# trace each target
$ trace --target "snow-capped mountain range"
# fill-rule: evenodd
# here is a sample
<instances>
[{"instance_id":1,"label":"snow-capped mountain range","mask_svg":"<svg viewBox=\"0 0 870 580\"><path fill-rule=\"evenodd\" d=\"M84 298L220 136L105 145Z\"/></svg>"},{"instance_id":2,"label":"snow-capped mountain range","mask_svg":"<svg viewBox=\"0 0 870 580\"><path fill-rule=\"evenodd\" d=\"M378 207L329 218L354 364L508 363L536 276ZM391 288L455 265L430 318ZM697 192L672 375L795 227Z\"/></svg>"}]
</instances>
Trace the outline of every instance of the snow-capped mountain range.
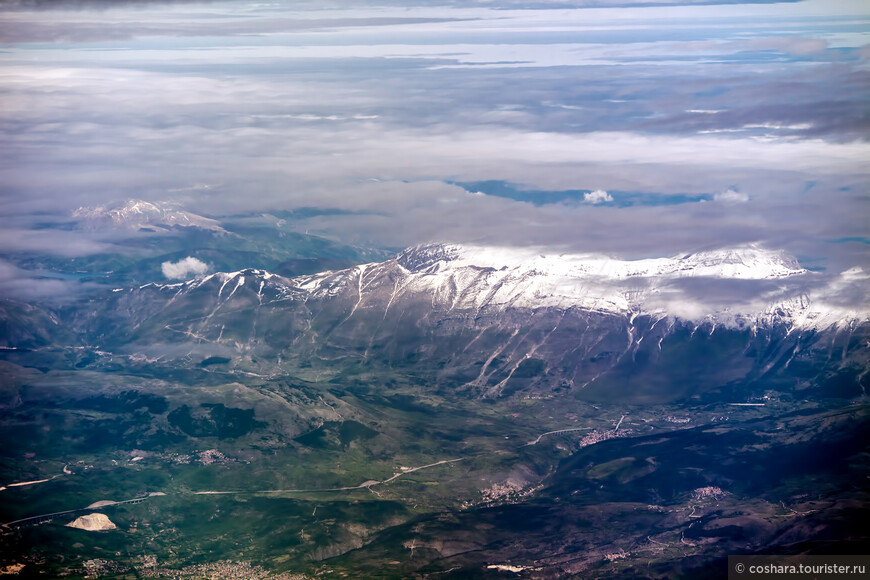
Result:
<instances>
[{"instance_id":1,"label":"snow-capped mountain range","mask_svg":"<svg viewBox=\"0 0 870 580\"><path fill-rule=\"evenodd\" d=\"M781 322L795 328L822 328L870 320L870 311L836 305L830 298L845 286L864 283L868 277L859 267L844 273L826 288L806 291L817 275L803 269L794 257L753 245L661 258L626 261L596 255L546 254L534 249L467 246L452 244L428 244L407 249L390 261L289 279L260 270L213 274L187 282L165 286L181 293L216 284L219 302L229 300L241 286L256 287L259 303L265 300L326 300L340 295L354 302L349 316L367 310L387 312L404 300L427 300L433 310L443 312L496 312L508 309L577 309L612 315L668 317L699 323L706 322L741 327L762 322ZM705 295L705 284L713 288L725 284L739 286L729 297ZM687 279L700 283L691 293L684 287Z\"/></svg>"},{"instance_id":2,"label":"snow-capped mountain range","mask_svg":"<svg viewBox=\"0 0 870 580\"><path fill-rule=\"evenodd\" d=\"M290 279L257 270L213 274L181 285L190 291L216 279L244 284L245 278L260 277L259 285L272 288L279 295L309 296L318 299L335 296L352 287L357 293L354 314L359 308L388 309L401 297L425 297L436 310L455 311L556 308L560 310L577 309L617 315L667 317L698 323L706 322L741 327L760 323L782 322L793 328L820 329L870 320L870 305L856 307L853 300L840 300L840 295L857 293L853 289L870 284L870 274L857 266L823 284L819 275L804 269L792 255L753 244L659 258L624 260L596 254L555 253L537 248L500 247L431 242L406 249L392 260ZM218 221L180 209L177 203L131 200L112 206L80 207L72 215L90 228L157 229L188 227L225 232ZM730 293L704 292L729 287Z\"/></svg>"},{"instance_id":3,"label":"snow-capped mountain range","mask_svg":"<svg viewBox=\"0 0 870 580\"><path fill-rule=\"evenodd\" d=\"M647 393L651 389L668 398L740 385L750 389L772 383L794 385L806 373L837 373L846 368L857 377L854 387L862 389L870 334L869 312L840 306L837 298L868 282L863 271L852 269L832 281L802 268L794 258L753 245L665 258L625 261L590 255L549 255L536 250L429 243L409 249L386 261L291 278L256 269L216 273L173 284L151 283L135 288L116 288L111 297L78 312L69 327L107 353L183 366L217 355L240 371L272 376L290 372L336 377L342 373L406 370L425 383L464 392L473 397L536 396L560 388L593 388L589 397L611 397L613 393Z\"/></svg>"},{"instance_id":4,"label":"snow-capped mountain range","mask_svg":"<svg viewBox=\"0 0 870 580\"><path fill-rule=\"evenodd\" d=\"M217 231L224 231L219 222L184 210L179 209L179 204L172 202L158 202L154 203L132 199L118 205L108 206L81 207L72 212L72 217L83 222L90 227L108 227L137 230L149 228L168 229L175 227L194 227Z\"/></svg>"},{"instance_id":5,"label":"snow-capped mountain range","mask_svg":"<svg viewBox=\"0 0 870 580\"><path fill-rule=\"evenodd\" d=\"M600 277L612 279L624 279L642 277L669 277L702 276L743 279L768 279L788 277L807 273L794 258L782 252L768 251L756 245L751 245L666 258L645 259L630 261L590 254L547 254L533 248L513 248L459 245L455 244L430 244L413 247L403 252L396 259L407 269L418 271L440 263L449 263L451 268L479 267L535 273L547 277L581 278Z\"/></svg>"}]
</instances>

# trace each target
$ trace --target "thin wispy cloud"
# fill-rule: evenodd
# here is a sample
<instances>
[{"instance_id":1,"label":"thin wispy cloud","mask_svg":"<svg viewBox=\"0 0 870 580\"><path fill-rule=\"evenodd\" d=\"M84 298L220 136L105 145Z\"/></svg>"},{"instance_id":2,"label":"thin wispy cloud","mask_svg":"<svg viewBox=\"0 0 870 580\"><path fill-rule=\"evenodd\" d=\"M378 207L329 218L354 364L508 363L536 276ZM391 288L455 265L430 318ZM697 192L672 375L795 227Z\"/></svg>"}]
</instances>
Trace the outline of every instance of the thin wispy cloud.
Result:
<instances>
[{"instance_id":1,"label":"thin wispy cloud","mask_svg":"<svg viewBox=\"0 0 870 580\"><path fill-rule=\"evenodd\" d=\"M716 201L727 203L744 203L749 201L749 195L730 189L720 193L715 194L714 199Z\"/></svg>"}]
</instances>

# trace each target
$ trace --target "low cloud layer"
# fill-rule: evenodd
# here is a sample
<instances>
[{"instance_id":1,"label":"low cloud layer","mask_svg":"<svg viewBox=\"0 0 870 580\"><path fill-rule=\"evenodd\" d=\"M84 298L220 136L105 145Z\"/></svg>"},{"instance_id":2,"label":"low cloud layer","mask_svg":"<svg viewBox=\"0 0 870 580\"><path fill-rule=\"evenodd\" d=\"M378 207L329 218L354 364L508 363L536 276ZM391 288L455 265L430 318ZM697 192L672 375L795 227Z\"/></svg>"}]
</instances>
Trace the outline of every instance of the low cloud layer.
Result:
<instances>
[{"instance_id":1,"label":"low cloud layer","mask_svg":"<svg viewBox=\"0 0 870 580\"><path fill-rule=\"evenodd\" d=\"M207 264L194 257L189 256L177 262L166 261L161 264L161 269L164 276L169 279L177 279L182 280L203 275L208 272L209 268Z\"/></svg>"},{"instance_id":2,"label":"low cloud layer","mask_svg":"<svg viewBox=\"0 0 870 580\"><path fill-rule=\"evenodd\" d=\"M5 260L0 259L0 299L12 299L26 301L60 303L75 299L85 287L73 281L56 276L49 272L23 269Z\"/></svg>"},{"instance_id":3,"label":"low cloud layer","mask_svg":"<svg viewBox=\"0 0 870 580\"><path fill-rule=\"evenodd\" d=\"M809 0L797 3L698 3L635 7L599 2L581 4L494 2L483 5L420 1L400 15L360 2L334 2L329 10L281 3L255 4L230 1L207 3L130 4L70 3L76 10L29 10L49 3L17 3L8 13L7 46L0 58L0 150L0 247L19 266L38 252L69 257L117 252L110 236L146 237L154 233L82 231L69 219L71 210L133 199L176 202L181 208L210 218L267 213L288 216L288 227L358 245L399 248L430 240L545 246L555 249L600 252L631 259L759 241L794 254L806 265L834 273L870 263L866 216L870 214L866 96L870 90L866 38L857 23L870 16L867 3L849 0ZM543 200L475 195L454 184L493 181L509 182L526 191L579 192L572 198ZM199 275L198 266L169 262L169 278Z\"/></svg>"}]
</instances>

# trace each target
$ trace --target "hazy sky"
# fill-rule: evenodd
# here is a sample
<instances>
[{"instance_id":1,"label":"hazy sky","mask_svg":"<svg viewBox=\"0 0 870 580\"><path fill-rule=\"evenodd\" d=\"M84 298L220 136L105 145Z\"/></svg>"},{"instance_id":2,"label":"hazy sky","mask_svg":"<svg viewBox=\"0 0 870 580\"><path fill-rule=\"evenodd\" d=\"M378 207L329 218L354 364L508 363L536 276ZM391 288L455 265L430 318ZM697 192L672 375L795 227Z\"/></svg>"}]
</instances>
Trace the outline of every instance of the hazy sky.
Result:
<instances>
[{"instance_id":1,"label":"hazy sky","mask_svg":"<svg viewBox=\"0 0 870 580\"><path fill-rule=\"evenodd\" d=\"M212 216L293 208L341 209L308 219L298 227L349 242L398 247L434 240L540 245L563 249L604 252L628 258L674 253L754 241L795 254L806 264L838 271L867 263L870 246L870 145L870 4L864 0L815 0L781 3L543 1L411 2L126 2L0 1L0 243L9 251L29 248L75 255L101 250L100 242L71 233L29 229L30 224L86 206L132 198L181 201L187 209Z\"/></svg>"}]
</instances>

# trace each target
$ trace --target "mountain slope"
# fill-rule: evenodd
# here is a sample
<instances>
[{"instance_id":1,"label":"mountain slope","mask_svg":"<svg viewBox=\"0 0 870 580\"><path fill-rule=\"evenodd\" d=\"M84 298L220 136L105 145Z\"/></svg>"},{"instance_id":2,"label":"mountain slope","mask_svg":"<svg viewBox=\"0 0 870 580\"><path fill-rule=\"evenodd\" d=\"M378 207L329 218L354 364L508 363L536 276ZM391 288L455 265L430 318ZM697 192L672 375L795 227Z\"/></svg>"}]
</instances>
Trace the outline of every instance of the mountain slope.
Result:
<instances>
[{"instance_id":1,"label":"mountain slope","mask_svg":"<svg viewBox=\"0 0 870 580\"><path fill-rule=\"evenodd\" d=\"M193 227L221 232L225 231L217 220L208 218L180 209L177 204L170 202L158 202L154 203L132 199L119 204L105 206L85 207L80 207L72 213L72 217L78 220L86 227L94 229L109 227L134 230L154 228L161 229L171 229L175 227Z\"/></svg>"},{"instance_id":2,"label":"mountain slope","mask_svg":"<svg viewBox=\"0 0 870 580\"><path fill-rule=\"evenodd\" d=\"M219 273L177 284L149 284L133 289L116 289L110 299L76 318L74 324L103 349L122 354L172 359L226 356L239 371L276 373L311 366L330 376L372 368L401 369L436 387L480 397L537 396L561 389L583 389L592 398L629 395L656 400L689 397L712 391L757 391L760 379L793 385L828 374L851 376L847 393L861 392L870 326L864 313L837 310L801 291L769 293L769 288L811 276L789 257L751 247L662 259L627 262L584 256L541 257L533 253L432 244L407 250L391 261L289 279L260 270ZM706 285L746 284L755 294L734 304L698 296L674 282L703 280Z\"/></svg>"},{"instance_id":3,"label":"mountain slope","mask_svg":"<svg viewBox=\"0 0 870 580\"><path fill-rule=\"evenodd\" d=\"M323 576L514 577L608 576L697 577L706 570L724 570L724 556L744 550L764 553L863 550L868 538L861 519L866 499L870 323L844 299L866 280L857 268L827 282L783 254L752 247L631 262L588 256L542 256L536 252L438 244L408 249L392 260L291 278L254 268L206 275L183 282L117 286L55 311L12 302L0 304L1 347L0 437L5 481L33 483L3 490L0 521L22 523L4 531L0 561L28 553L28 567L68 572L74 559L106 558L106 540L73 549L62 521L38 526L40 516L118 498L137 498L142 490L161 493L142 503L126 503L110 515L119 528L110 551L131 570L153 552L170 575L209 554L222 558L241 554L274 570Z\"/></svg>"}]
</instances>

